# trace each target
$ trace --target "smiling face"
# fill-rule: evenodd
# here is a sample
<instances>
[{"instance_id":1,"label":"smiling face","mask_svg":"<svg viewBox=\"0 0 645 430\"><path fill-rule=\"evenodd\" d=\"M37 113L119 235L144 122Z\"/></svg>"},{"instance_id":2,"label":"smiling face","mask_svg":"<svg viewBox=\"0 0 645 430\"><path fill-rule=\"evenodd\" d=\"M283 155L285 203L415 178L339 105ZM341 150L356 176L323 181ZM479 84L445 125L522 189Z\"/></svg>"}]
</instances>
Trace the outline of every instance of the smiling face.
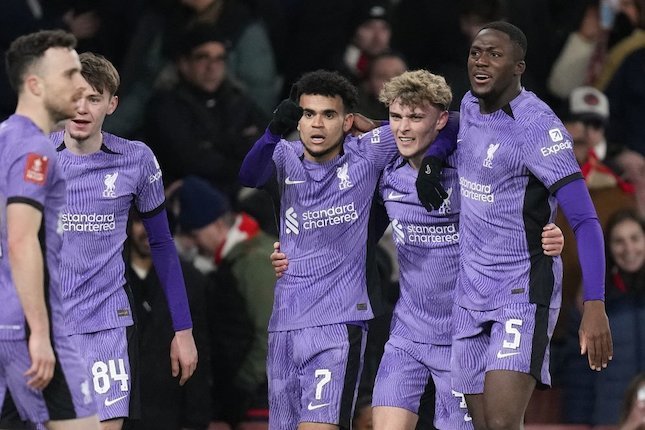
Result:
<instances>
[{"instance_id":1,"label":"smiling face","mask_svg":"<svg viewBox=\"0 0 645 430\"><path fill-rule=\"evenodd\" d=\"M505 32L489 28L486 28L478 33L471 46L467 65L471 89L471 93L481 100L484 111L492 112L502 107L512 100L521 90L520 78L525 69L525 64L521 57L520 49Z\"/></svg>"},{"instance_id":2,"label":"smiling face","mask_svg":"<svg viewBox=\"0 0 645 430\"><path fill-rule=\"evenodd\" d=\"M641 269L645 263L645 233L639 223L631 219L626 219L613 227L609 237L609 247L613 260L620 269L628 273L634 273Z\"/></svg>"},{"instance_id":3,"label":"smiling face","mask_svg":"<svg viewBox=\"0 0 645 430\"><path fill-rule=\"evenodd\" d=\"M398 98L389 106L389 112L390 126L393 134L400 154L409 161L414 168L418 169L421 163L423 157L427 149L434 140L439 132L445 125L448 118L448 112L428 103L414 107L402 105Z\"/></svg>"},{"instance_id":4,"label":"smiling face","mask_svg":"<svg viewBox=\"0 0 645 430\"><path fill-rule=\"evenodd\" d=\"M321 162L328 161L339 154L346 134L351 128L353 121L353 114L345 112L343 101L339 95L333 97L310 94L301 94L299 104L303 109L303 114L298 123L298 129L300 133L300 138L305 148L305 158L312 161Z\"/></svg>"}]
</instances>

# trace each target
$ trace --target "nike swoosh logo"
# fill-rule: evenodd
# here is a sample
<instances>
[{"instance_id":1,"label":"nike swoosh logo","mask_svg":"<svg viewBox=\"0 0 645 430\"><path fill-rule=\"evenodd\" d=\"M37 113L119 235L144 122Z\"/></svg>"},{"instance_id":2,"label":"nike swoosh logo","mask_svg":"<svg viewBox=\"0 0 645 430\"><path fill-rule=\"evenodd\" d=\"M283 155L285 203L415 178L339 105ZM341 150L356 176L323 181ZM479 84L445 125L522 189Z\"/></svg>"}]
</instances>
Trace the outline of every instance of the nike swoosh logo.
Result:
<instances>
[{"instance_id":1,"label":"nike swoosh logo","mask_svg":"<svg viewBox=\"0 0 645 430\"><path fill-rule=\"evenodd\" d=\"M519 354L520 354L520 352L504 353L503 353L500 351L498 351L497 356L497 358L504 358L512 356Z\"/></svg>"},{"instance_id":2,"label":"nike swoosh logo","mask_svg":"<svg viewBox=\"0 0 645 430\"><path fill-rule=\"evenodd\" d=\"M299 184L307 182L304 180L293 180L288 177L285 180L285 184Z\"/></svg>"},{"instance_id":3,"label":"nike swoosh logo","mask_svg":"<svg viewBox=\"0 0 645 430\"><path fill-rule=\"evenodd\" d=\"M104 402L104 404L107 408L108 407L123 399L127 397L127 395L125 395L120 397L119 397L112 400L106 398Z\"/></svg>"},{"instance_id":4,"label":"nike swoosh logo","mask_svg":"<svg viewBox=\"0 0 645 430\"><path fill-rule=\"evenodd\" d=\"M393 192L390 192L388 196L388 199L400 199L404 197L406 196L403 194L397 194Z\"/></svg>"},{"instance_id":5,"label":"nike swoosh logo","mask_svg":"<svg viewBox=\"0 0 645 430\"><path fill-rule=\"evenodd\" d=\"M315 410L324 407L328 406L331 403L326 403L322 404L314 405L310 402L307 408L308 408L309 411Z\"/></svg>"},{"instance_id":6,"label":"nike swoosh logo","mask_svg":"<svg viewBox=\"0 0 645 430\"><path fill-rule=\"evenodd\" d=\"M457 139L456 143L457 142L458 143L462 142L463 139Z\"/></svg>"}]
</instances>

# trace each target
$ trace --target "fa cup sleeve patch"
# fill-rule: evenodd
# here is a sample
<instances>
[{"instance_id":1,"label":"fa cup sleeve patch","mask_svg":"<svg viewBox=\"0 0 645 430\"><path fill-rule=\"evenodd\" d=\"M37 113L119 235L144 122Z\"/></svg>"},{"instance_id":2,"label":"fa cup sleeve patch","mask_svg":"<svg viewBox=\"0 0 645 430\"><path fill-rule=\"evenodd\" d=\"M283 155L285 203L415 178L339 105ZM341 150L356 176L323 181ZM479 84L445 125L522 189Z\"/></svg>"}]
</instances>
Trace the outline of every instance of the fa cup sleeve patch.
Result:
<instances>
[{"instance_id":1,"label":"fa cup sleeve patch","mask_svg":"<svg viewBox=\"0 0 645 430\"><path fill-rule=\"evenodd\" d=\"M35 153L29 153L27 156L26 164L24 172L24 180L34 183L38 185L44 185L46 181L47 176L48 162L48 157Z\"/></svg>"}]
</instances>

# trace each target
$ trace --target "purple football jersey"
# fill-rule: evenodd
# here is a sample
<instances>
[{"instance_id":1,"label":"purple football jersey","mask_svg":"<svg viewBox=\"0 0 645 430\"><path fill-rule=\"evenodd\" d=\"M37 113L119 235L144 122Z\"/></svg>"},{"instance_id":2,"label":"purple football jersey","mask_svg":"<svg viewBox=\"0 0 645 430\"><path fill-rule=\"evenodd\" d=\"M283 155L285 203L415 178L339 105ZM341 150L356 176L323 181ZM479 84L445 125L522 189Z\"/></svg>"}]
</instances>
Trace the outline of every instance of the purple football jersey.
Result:
<instances>
[{"instance_id":1,"label":"purple football jersey","mask_svg":"<svg viewBox=\"0 0 645 430\"><path fill-rule=\"evenodd\" d=\"M330 324L370 320L373 315L366 284L366 248L370 208L379 176L384 168L393 158L397 151L389 126L385 126L358 137L346 136L342 154L325 163L317 163L302 158L302 143L280 140L273 154L281 196L280 242L282 251L289 257L289 269L276 283L274 306L268 331L283 331Z\"/></svg>"},{"instance_id":2,"label":"purple football jersey","mask_svg":"<svg viewBox=\"0 0 645 430\"><path fill-rule=\"evenodd\" d=\"M56 153L42 131L28 118L18 115L13 115L0 125L0 301L2 308L0 315L0 339L26 339L25 317L12 278L7 252L7 238L6 211L7 205L16 202L29 204L41 211L43 215L41 227L40 241L44 259L45 278L45 291L48 296L51 325L55 335L59 335L63 330L59 269L61 242L60 218L65 206L65 183L62 172L56 160Z\"/></svg>"},{"instance_id":3,"label":"purple football jersey","mask_svg":"<svg viewBox=\"0 0 645 430\"><path fill-rule=\"evenodd\" d=\"M165 200L160 168L151 150L142 142L126 140L103 132L103 143L100 151L86 155L75 155L64 146L62 132L51 135L52 140L58 147L58 160L68 184L67 206L62 216L60 225L63 231L63 245L61 253L61 282L69 334L89 333L133 324L132 314L125 289L125 265L122 255L129 212L133 204L140 213L149 213L160 209Z\"/></svg>"},{"instance_id":4,"label":"purple football jersey","mask_svg":"<svg viewBox=\"0 0 645 430\"><path fill-rule=\"evenodd\" d=\"M395 307L390 333L417 342L445 345L451 344L451 315L459 265L459 225L460 197L456 165L456 156L451 156L442 172L442 184L448 195L441 207L429 213L421 204L418 198L415 183L418 172L400 157L385 168L378 192L385 204L391 223L400 271L400 296Z\"/></svg>"},{"instance_id":5,"label":"purple football jersey","mask_svg":"<svg viewBox=\"0 0 645 430\"><path fill-rule=\"evenodd\" d=\"M478 100L469 92L464 96L461 106L460 128L458 140L458 166L461 195L461 257L460 280L457 298L459 304L467 309L486 310L494 309L508 303L529 302L555 307L560 306L562 267L560 258L545 257L541 245L541 234L543 226L554 220L556 212L555 192L563 185L582 176L573 153L573 142L561 122L547 105L530 92L523 91L504 108L489 114L480 114Z\"/></svg>"}]
</instances>

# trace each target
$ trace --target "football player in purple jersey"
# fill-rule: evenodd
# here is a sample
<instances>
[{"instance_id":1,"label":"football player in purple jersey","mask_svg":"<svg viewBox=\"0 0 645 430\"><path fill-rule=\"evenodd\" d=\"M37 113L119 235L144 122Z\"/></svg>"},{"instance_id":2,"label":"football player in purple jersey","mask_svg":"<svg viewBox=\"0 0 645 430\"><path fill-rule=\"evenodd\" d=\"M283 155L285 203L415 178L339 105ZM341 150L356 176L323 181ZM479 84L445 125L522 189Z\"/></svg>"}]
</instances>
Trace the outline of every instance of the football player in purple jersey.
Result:
<instances>
[{"instance_id":1,"label":"football player in purple jersey","mask_svg":"<svg viewBox=\"0 0 645 430\"><path fill-rule=\"evenodd\" d=\"M192 334L192 323L182 274L167 219L161 169L151 150L141 142L127 140L102 131L103 120L117 108L119 76L113 65L102 56L84 52L80 57L84 90L75 114L62 132L52 134L51 139L57 147L57 158L67 181L67 205L59 223L63 236L61 279L68 333L80 346L90 372L103 430L117 430L122 429L124 418L137 415L137 406L136 334L125 276L125 264L122 256L129 211L133 205L143 222L149 237L153 262L168 302L175 335L171 343L170 356L172 373L182 386L193 373L197 364L197 352Z\"/></svg>"},{"instance_id":2,"label":"football player in purple jersey","mask_svg":"<svg viewBox=\"0 0 645 430\"><path fill-rule=\"evenodd\" d=\"M606 367L613 353L611 335L604 305L604 249L601 227L572 149L572 139L549 106L521 86L521 76L525 69L526 37L520 29L505 21L486 24L472 42L468 59L468 68L471 90L462 99L457 149L459 182L461 195L460 231L460 272L453 318L454 326L452 361L453 389L464 393L476 429L519 429L534 387L550 386L549 346L560 308L562 284L562 264L559 258L546 257L540 250L540 234L543 225L554 220L557 205L561 207L575 234L583 276L584 312L579 331L581 354L587 354L590 368L599 371Z\"/></svg>"},{"instance_id":3,"label":"football player in purple jersey","mask_svg":"<svg viewBox=\"0 0 645 430\"><path fill-rule=\"evenodd\" d=\"M76 38L62 31L43 31L22 36L13 41L5 56L9 81L19 96L15 114L0 125L0 298L3 307L0 313L0 404L4 403L8 390L21 417L49 429L98 430L95 402L89 387L90 380L83 361L73 341L66 336L59 276L61 233L58 226L65 203L65 182L53 149L46 136L58 122L74 116L76 105L81 96L83 84L80 72L81 67L75 50Z\"/></svg>"}]
</instances>

